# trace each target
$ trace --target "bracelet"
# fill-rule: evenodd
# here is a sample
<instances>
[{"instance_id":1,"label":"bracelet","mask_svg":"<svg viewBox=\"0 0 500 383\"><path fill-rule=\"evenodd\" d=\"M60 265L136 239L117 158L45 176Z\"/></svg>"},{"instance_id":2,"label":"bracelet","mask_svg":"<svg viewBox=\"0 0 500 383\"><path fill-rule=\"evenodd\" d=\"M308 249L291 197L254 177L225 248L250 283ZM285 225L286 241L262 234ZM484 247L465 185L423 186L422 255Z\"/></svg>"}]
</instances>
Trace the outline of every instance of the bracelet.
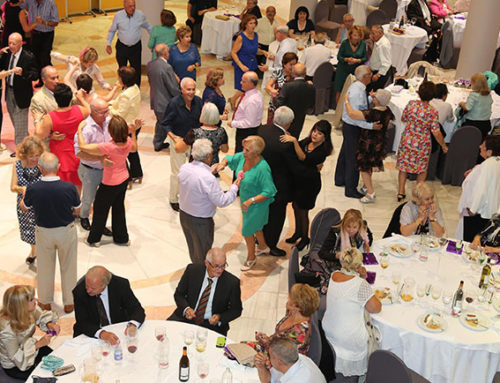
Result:
<instances>
[{"instance_id":1,"label":"bracelet","mask_svg":"<svg viewBox=\"0 0 500 383\"><path fill-rule=\"evenodd\" d=\"M251 200L252 200L252 204L253 204L257 203L255 201L255 197L252 197Z\"/></svg>"}]
</instances>

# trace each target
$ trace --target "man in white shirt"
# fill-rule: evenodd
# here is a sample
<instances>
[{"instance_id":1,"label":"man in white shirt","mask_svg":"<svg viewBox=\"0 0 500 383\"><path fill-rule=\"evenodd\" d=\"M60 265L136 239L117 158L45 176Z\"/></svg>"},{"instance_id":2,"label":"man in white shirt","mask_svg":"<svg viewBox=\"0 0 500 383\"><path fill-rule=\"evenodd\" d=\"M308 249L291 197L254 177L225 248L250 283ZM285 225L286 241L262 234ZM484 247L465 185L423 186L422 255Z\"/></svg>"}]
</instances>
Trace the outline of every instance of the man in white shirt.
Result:
<instances>
[{"instance_id":1,"label":"man in white shirt","mask_svg":"<svg viewBox=\"0 0 500 383\"><path fill-rule=\"evenodd\" d=\"M258 35L259 44L259 48L263 50L268 51L269 44L275 40L275 34L274 29L276 25L275 14L276 16L276 8L273 6L267 6L265 15L267 16L260 19L256 28L255 31Z\"/></svg>"},{"instance_id":2,"label":"man in white shirt","mask_svg":"<svg viewBox=\"0 0 500 383\"><path fill-rule=\"evenodd\" d=\"M297 54L298 50L296 41L293 39L288 37L289 30L288 26L284 25L280 25L275 28L275 34L276 40L280 42L276 55L268 55L268 59L273 61L273 68L282 68L282 59L285 53L292 52Z\"/></svg>"},{"instance_id":3,"label":"man in white shirt","mask_svg":"<svg viewBox=\"0 0 500 383\"><path fill-rule=\"evenodd\" d=\"M330 60L331 53L330 49L324 46L326 39L325 34L321 32L317 32L314 38L315 45L310 47L306 48L303 55L300 60L306 67L306 80L311 80L316 70L321 64Z\"/></svg>"},{"instance_id":4,"label":"man in white shirt","mask_svg":"<svg viewBox=\"0 0 500 383\"><path fill-rule=\"evenodd\" d=\"M435 98L430 101L430 105L435 108L438 113L439 122L443 127L446 121L450 122L454 121L454 115L452 105L446 102L448 91L447 86L441 83L436 85L436 91Z\"/></svg>"},{"instance_id":5,"label":"man in white shirt","mask_svg":"<svg viewBox=\"0 0 500 383\"><path fill-rule=\"evenodd\" d=\"M375 91L384 87L388 79L389 71L392 64L391 43L384 35L384 31L381 25L378 24L371 27L370 38L374 44L369 66L372 71L372 82L367 87L368 91Z\"/></svg>"},{"instance_id":6,"label":"man in white shirt","mask_svg":"<svg viewBox=\"0 0 500 383\"><path fill-rule=\"evenodd\" d=\"M316 365L311 359L304 355L299 354L295 343L288 339L284 338L275 338L270 342L269 356L272 368L268 370L266 364L267 359L262 353L258 353L255 357L255 364L257 368L260 382L263 383L326 383L326 379Z\"/></svg>"},{"instance_id":7,"label":"man in white shirt","mask_svg":"<svg viewBox=\"0 0 500 383\"><path fill-rule=\"evenodd\" d=\"M178 174L179 184L179 205L180 221L188 246L190 256L192 263L204 263L206 253L212 248L214 237L214 217L217 207L226 207L236 199L240 180L236 179L227 192L223 192L218 181L212 173L210 166L212 159L212 142L207 139L198 139L193 143L191 153L193 161L182 165Z\"/></svg>"}]
</instances>

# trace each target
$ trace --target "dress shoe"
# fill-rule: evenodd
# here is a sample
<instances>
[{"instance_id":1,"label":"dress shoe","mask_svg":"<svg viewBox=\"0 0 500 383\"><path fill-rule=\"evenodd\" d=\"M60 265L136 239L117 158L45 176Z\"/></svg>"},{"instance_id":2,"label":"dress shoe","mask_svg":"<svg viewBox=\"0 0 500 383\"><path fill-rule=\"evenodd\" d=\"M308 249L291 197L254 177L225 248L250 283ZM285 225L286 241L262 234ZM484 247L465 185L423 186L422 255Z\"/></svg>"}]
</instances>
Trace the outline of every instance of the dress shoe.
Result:
<instances>
[{"instance_id":1,"label":"dress shoe","mask_svg":"<svg viewBox=\"0 0 500 383\"><path fill-rule=\"evenodd\" d=\"M179 212L180 209L179 204L180 203L173 203L171 202L170 204L173 210Z\"/></svg>"},{"instance_id":2,"label":"dress shoe","mask_svg":"<svg viewBox=\"0 0 500 383\"><path fill-rule=\"evenodd\" d=\"M286 239L285 242L291 244L295 244L300 237L300 235L296 233L294 233L291 237Z\"/></svg>"},{"instance_id":3,"label":"dress shoe","mask_svg":"<svg viewBox=\"0 0 500 383\"><path fill-rule=\"evenodd\" d=\"M348 193L346 191L345 195L346 197L351 198L360 199L365 196L364 195L360 193L356 190L354 192Z\"/></svg>"},{"instance_id":4,"label":"dress shoe","mask_svg":"<svg viewBox=\"0 0 500 383\"><path fill-rule=\"evenodd\" d=\"M158 152L165 149L168 149L170 145L168 142L165 142L161 144L161 145L154 148L155 152Z\"/></svg>"},{"instance_id":5,"label":"dress shoe","mask_svg":"<svg viewBox=\"0 0 500 383\"><path fill-rule=\"evenodd\" d=\"M74 305L64 305L64 312L66 313L70 313L74 311Z\"/></svg>"},{"instance_id":6,"label":"dress shoe","mask_svg":"<svg viewBox=\"0 0 500 383\"><path fill-rule=\"evenodd\" d=\"M91 227L90 223L88 218L80 218L80 223L82 228L87 231L90 231Z\"/></svg>"},{"instance_id":7,"label":"dress shoe","mask_svg":"<svg viewBox=\"0 0 500 383\"><path fill-rule=\"evenodd\" d=\"M16 152L14 152L10 154L11 159L12 158L15 158L16 156Z\"/></svg>"},{"instance_id":8,"label":"dress shoe","mask_svg":"<svg viewBox=\"0 0 500 383\"><path fill-rule=\"evenodd\" d=\"M126 242L113 242L117 245L120 246L130 246L131 242L130 240Z\"/></svg>"},{"instance_id":9,"label":"dress shoe","mask_svg":"<svg viewBox=\"0 0 500 383\"><path fill-rule=\"evenodd\" d=\"M357 191L361 194L366 195L367 193L367 188L364 186L360 188L358 186Z\"/></svg>"},{"instance_id":10,"label":"dress shoe","mask_svg":"<svg viewBox=\"0 0 500 383\"><path fill-rule=\"evenodd\" d=\"M38 302L39 307L43 310L47 311L51 311L51 304L44 304L40 302Z\"/></svg>"},{"instance_id":11,"label":"dress shoe","mask_svg":"<svg viewBox=\"0 0 500 383\"><path fill-rule=\"evenodd\" d=\"M101 243L100 241L98 242L90 242L87 240L85 240L85 243L90 247L96 247L96 248L100 247Z\"/></svg>"},{"instance_id":12,"label":"dress shoe","mask_svg":"<svg viewBox=\"0 0 500 383\"><path fill-rule=\"evenodd\" d=\"M286 256L286 251L283 250L279 248L275 247L276 248L271 248L269 252L269 255L278 257L282 257Z\"/></svg>"},{"instance_id":13,"label":"dress shoe","mask_svg":"<svg viewBox=\"0 0 500 383\"><path fill-rule=\"evenodd\" d=\"M106 236L112 237L110 236L114 235L112 233L112 231L105 227L103 231L103 235Z\"/></svg>"},{"instance_id":14,"label":"dress shoe","mask_svg":"<svg viewBox=\"0 0 500 383\"><path fill-rule=\"evenodd\" d=\"M302 237L298 244L296 246L299 251L301 251L310 243L310 239L307 237Z\"/></svg>"}]
</instances>

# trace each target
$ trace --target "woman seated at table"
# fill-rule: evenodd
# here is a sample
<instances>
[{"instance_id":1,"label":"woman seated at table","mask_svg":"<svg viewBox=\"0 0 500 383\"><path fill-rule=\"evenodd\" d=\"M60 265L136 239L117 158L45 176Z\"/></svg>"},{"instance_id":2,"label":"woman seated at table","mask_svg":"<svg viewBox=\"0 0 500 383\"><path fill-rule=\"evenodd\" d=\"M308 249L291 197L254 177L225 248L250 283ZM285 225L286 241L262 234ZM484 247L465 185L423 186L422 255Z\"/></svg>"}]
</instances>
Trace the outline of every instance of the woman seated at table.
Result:
<instances>
[{"instance_id":1,"label":"woman seated at table","mask_svg":"<svg viewBox=\"0 0 500 383\"><path fill-rule=\"evenodd\" d=\"M391 93L384 89L378 89L373 98L373 108L365 111L354 110L349 102L349 96L346 92L345 102L344 106L348 115L355 120L364 120L370 122L380 122L383 127L379 130L360 129L358 148L356 154L356 166L360 173L363 181L365 196L359 200L363 203L373 203L376 199L372 181L372 174L373 168L384 171L383 161L385 157L385 152L384 148L385 142L385 134L390 121L395 118L391 111L387 106L391 98Z\"/></svg>"},{"instance_id":2,"label":"woman seated at table","mask_svg":"<svg viewBox=\"0 0 500 383\"><path fill-rule=\"evenodd\" d=\"M184 77L189 77L196 81L196 68L201 66L201 60L199 52L195 44L194 45L191 41L192 32L190 27L185 25L181 25L176 32L178 43L170 46L169 51L169 56L168 61L173 68L175 73L181 81Z\"/></svg>"},{"instance_id":3,"label":"woman seated at table","mask_svg":"<svg viewBox=\"0 0 500 383\"><path fill-rule=\"evenodd\" d=\"M476 126L481 132L483 140L487 136L491 129L491 124L490 120L492 109L492 105L493 101L486 77L483 73L476 73L471 76L471 87L472 91L465 102L460 102L459 105L466 113L464 117L465 119L463 126Z\"/></svg>"},{"instance_id":4,"label":"woman seated at table","mask_svg":"<svg viewBox=\"0 0 500 383\"><path fill-rule=\"evenodd\" d=\"M257 19L262 18L262 15L260 9L258 5L258 0L247 0L246 5L242 12L240 16L242 20L244 16L248 14L254 15Z\"/></svg>"},{"instance_id":5,"label":"woman seated at table","mask_svg":"<svg viewBox=\"0 0 500 383\"><path fill-rule=\"evenodd\" d=\"M227 120L228 114L226 107L226 100L221 90L221 86L225 85L224 73L224 69L217 67L209 70L206 76L205 86L206 86L205 90L203 91L202 98L203 103L205 104L209 102L217 106L220 116L221 120ZM220 120L218 124L221 125Z\"/></svg>"},{"instance_id":6,"label":"woman seated at table","mask_svg":"<svg viewBox=\"0 0 500 383\"><path fill-rule=\"evenodd\" d=\"M148 48L152 50L152 60L156 59L156 55L155 48L158 44L162 43L166 44L169 48L175 43L177 39L175 25L177 21L175 15L171 10L163 9L160 15L161 25L157 25L153 26L148 43Z\"/></svg>"},{"instance_id":7,"label":"woman seated at table","mask_svg":"<svg viewBox=\"0 0 500 383\"><path fill-rule=\"evenodd\" d=\"M430 7L431 12L438 20L438 21L442 23L446 17L452 15L453 11L446 0L431 0L429 4L429 9Z\"/></svg>"},{"instance_id":8,"label":"woman seated at table","mask_svg":"<svg viewBox=\"0 0 500 383\"><path fill-rule=\"evenodd\" d=\"M500 214L495 214L491 219L489 225L479 234L474 237L473 244L475 245L484 247L484 251L490 253L500 253Z\"/></svg>"},{"instance_id":9,"label":"woman seated at table","mask_svg":"<svg viewBox=\"0 0 500 383\"><path fill-rule=\"evenodd\" d=\"M400 222L400 228L402 236L410 236L416 234L430 234L437 237L443 237L445 230L444 225L444 221L441 210L434 199L434 190L427 182L418 182L412 190L412 200L407 203L401 211Z\"/></svg>"},{"instance_id":10,"label":"woman seated at table","mask_svg":"<svg viewBox=\"0 0 500 383\"><path fill-rule=\"evenodd\" d=\"M314 26L313 22L309 18L309 13L308 8L304 6L299 6L295 12L294 19L290 20L287 24L289 31L289 37L294 38L299 36L305 34L309 33L314 34Z\"/></svg>"},{"instance_id":11,"label":"woman seated at table","mask_svg":"<svg viewBox=\"0 0 500 383\"><path fill-rule=\"evenodd\" d=\"M430 101L430 105L438 112L438 119L441 126L444 126L445 122L451 122L455 119L452 107L450 103L446 102L447 97L449 92L447 87L445 83L440 83L435 85L435 93L434 98Z\"/></svg>"},{"instance_id":12,"label":"woman seated at table","mask_svg":"<svg viewBox=\"0 0 500 383\"><path fill-rule=\"evenodd\" d=\"M354 74L355 68L364 63L367 59L366 43L363 39L363 32L360 26L355 25L349 30L347 39L342 42L337 56L338 62L335 78L334 87L336 94L336 103L338 100L346 79L349 74Z\"/></svg>"},{"instance_id":13,"label":"woman seated at table","mask_svg":"<svg viewBox=\"0 0 500 383\"><path fill-rule=\"evenodd\" d=\"M246 343L251 346L259 352L267 353L270 341L273 337L283 338L287 338L296 343L299 353L306 355L309 349L311 334L311 317L318 309L320 300L317 290L306 284L297 283L290 290L286 304L286 314L278 323L275 328L275 333L269 336L261 332L256 332L255 335L256 342L250 341Z\"/></svg>"},{"instance_id":14,"label":"woman seated at table","mask_svg":"<svg viewBox=\"0 0 500 383\"><path fill-rule=\"evenodd\" d=\"M5 292L3 298L3 306L0 312L0 362L5 373L12 378L26 380L44 356L49 355L53 350L48 346L53 335L59 335L60 327L56 323L58 317L56 313L51 311L43 311L37 305L34 287L25 285L16 285L8 288ZM44 332L50 332L37 339L33 337L37 326Z\"/></svg>"},{"instance_id":15,"label":"woman seated at table","mask_svg":"<svg viewBox=\"0 0 500 383\"><path fill-rule=\"evenodd\" d=\"M358 271L362 266L363 257L360 251L354 248L347 248L340 253L341 270L332 273L327 295L327 308L322 322L325 335L330 344L334 348L336 356L335 365L335 372L340 375L335 378L342 382L347 381L358 382L357 378L366 374L368 363L369 354L378 347L378 342L374 337L372 324L368 314L365 319L365 310L369 313L379 313L382 307L381 302L375 297L371 287L366 280L359 275Z\"/></svg>"}]
</instances>

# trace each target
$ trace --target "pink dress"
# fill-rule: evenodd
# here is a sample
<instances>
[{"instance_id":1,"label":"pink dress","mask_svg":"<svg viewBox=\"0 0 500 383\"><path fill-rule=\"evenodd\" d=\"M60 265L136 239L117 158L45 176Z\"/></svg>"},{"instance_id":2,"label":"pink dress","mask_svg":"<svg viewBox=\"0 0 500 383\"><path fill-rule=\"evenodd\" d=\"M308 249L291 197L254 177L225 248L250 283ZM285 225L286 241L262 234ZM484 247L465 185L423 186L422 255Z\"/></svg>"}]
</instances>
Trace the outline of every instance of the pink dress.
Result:
<instances>
[{"instance_id":1,"label":"pink dress","mask_svg":"<svg viewBox=\"0 0 500 383\"><path fill-rule=\"evenodd\" d=\"M132 140L129 136L125 145L118 146L114 141L100 144L98 146L102 154L107 156L109 160L113 161L113 166L109 167L104 167L102 182L105 185L112 186L119 185L129 178L129 172L126 165L126 159L132 147Z\"/></svg>"},{"instance_id":2,"label":"pink dress","mask_svg":"<svg viewBox=\"0 0 500 383\"><path fill-rule=\"evenodd\" d=\"M411 100L405 108L400 121L407 123L402 135L399 146L396 166L398 170L408 173L415 174L419 174L427 171L431 148L431 132L439 131L438 113L433 107L419 100Z\"/></svg>"},{"instance_id":3,"label":"pink dress","mask_svg":"<svg viewBox=\"0 0 500 383\"><path fill-rule=\"evenodd\" d=\"M75 105L70 110L63 112L55 111L49 112L52 122L52 132L57 132L65 134L64 140L57 140L51 139L49 143L50 151L58 157L60 165L59 171L57 173L61 180L73 183L75 185L82 185L78 175L78 169L80 161L75 155L74 144L74 136L78 129L79 124L84 118L79 106Z\"/></svg>"}]
</instances>

